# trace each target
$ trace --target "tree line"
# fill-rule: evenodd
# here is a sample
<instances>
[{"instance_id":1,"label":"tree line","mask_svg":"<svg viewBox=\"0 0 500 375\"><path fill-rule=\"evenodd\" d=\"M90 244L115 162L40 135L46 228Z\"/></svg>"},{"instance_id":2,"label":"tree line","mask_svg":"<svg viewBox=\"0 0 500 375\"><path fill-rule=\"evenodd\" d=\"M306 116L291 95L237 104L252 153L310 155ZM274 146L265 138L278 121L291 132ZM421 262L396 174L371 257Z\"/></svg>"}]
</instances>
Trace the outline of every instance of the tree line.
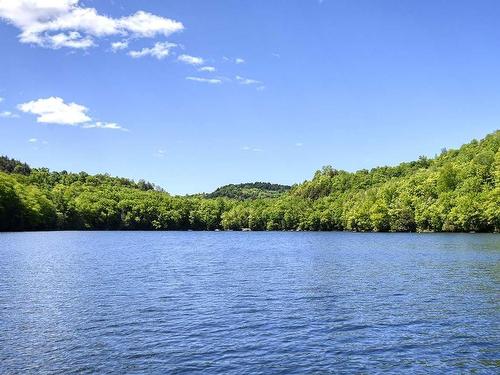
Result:
<instances>
[{"instance_id":1,"label":"tree line","mask_svg":"<svg viewBox=\"0 0 500 375\"><path fill-rule=\"evenodd\" d=\"M253 230L298 230L321 231L343 230L356 231L393 231L500 232L500 130L479 141L474 140L457 150L444 150L434 158L420 157L417 161L402 163L393 167L382 167L350 173L327 166L316 172L311 180L290 187L263 183L230 185L210 194L191 196L173 196L151 183L141 180L137 182L104 174L90 175L86 173L52 172L45 168L32 168L26 164L6 157L0 158L0 231L37 230L214 230L240 230L246 228Z\"/></svg>"}]
</instances>

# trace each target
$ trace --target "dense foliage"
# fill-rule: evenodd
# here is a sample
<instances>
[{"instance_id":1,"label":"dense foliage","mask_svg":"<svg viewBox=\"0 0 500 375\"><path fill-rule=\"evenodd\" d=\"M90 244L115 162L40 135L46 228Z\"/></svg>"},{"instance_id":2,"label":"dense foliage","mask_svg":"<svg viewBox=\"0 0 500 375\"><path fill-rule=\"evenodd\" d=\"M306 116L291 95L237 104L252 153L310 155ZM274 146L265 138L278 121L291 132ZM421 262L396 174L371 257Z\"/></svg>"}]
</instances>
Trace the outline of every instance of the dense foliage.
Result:
<instances>
[{"instance_id":1,"label":"dense foliage","mask_svg":"<svg viewBox=\"0 0 500 375\"><path fill-rule=\"evenodd\" d=\"M187 229L202 230L249 228L253 230L343 230L366 231L500 231L500 130L479 141L475 140L457 150L444 151L433 159L422 157L416 161L392 167L382 167L350 173L326 167L316 173L312 179L283 192L285 187L263 184L228 185L208 196L173 197L150 183L101 175L89 175L85 173L51 172L46 168L37 169L8 158L0 158L0 230L88 229L161 230ZM261 196L253 190L274 192L275 196Z\"/></svg>"},{"instance_id":2,"label":"dense foliage","mask_svg":"<svg viewBox=\"0 0 500 375\"><path fill-rule=\"evenodd\" d=\"M290 190L291 186L262 182L257 182L253 183L231 184L220 187L213 192L205 196L208 198L212 198L223 197L241 200L251 199L274 198L279 196L286 191Z\"/></svg>"}]
</instances>

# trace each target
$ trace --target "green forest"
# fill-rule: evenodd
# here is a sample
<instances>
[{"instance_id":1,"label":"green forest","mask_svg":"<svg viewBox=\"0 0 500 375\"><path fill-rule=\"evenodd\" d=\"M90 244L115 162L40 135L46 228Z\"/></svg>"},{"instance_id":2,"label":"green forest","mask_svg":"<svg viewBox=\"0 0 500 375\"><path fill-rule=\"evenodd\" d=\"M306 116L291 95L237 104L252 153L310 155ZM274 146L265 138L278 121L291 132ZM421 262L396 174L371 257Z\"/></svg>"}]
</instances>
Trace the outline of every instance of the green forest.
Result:
<instances>
[{"instance_id":1,"label":"green forest","mask_svg":"<svg viewBox=\"0 0 500 375\"><path fill-rule=\"evenodd\" d=\"M287 185L274 184L263 182L232 184L223 186L217 189L213 192L204 196L210 198L224 197L237 199L241 200L278 197L283 193L291 189L291 187Z\"/></svg>"},{"instance_id":2,"label":"green forest","mask_svg":"<svg viewBox=\"0 0 500 375\"><path fill-rule=\"evenodd\" d=\"M347 172L327 166L316 172L311 180L292 186L263 183L228 185L212 193L189 196L173 196L151 183L98 174L55 172L45 168L32 168L27 164L5 157L0 158L0 231L48 230L269 230L417 232L500 232L500 130L479 141L474 140L456 150L444 150L433 158L421 157L415 161L354 172Z\"/></svg>"}]
</instances>

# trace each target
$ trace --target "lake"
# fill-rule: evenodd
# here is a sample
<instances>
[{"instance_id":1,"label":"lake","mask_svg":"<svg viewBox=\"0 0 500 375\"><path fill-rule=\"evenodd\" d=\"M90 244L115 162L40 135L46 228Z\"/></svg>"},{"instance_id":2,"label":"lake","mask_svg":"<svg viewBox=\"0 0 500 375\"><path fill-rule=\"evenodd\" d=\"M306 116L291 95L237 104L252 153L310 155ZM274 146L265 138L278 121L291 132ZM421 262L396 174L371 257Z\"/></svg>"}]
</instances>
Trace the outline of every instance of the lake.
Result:
<instances>
[{"instance_id":1,"label":"lake","mask_svg":"<svg viewBox=\"0 0 500 375\"><path fill-rule=\"evenodd\" d=\"M455 373L459 372L498 373L500 369L500 287L500 234L400 234L273 232L39 232L35 233L0 233L0 373L155 373L159 374L204 373L266 373Z\"/></svg>"}]
</instances>

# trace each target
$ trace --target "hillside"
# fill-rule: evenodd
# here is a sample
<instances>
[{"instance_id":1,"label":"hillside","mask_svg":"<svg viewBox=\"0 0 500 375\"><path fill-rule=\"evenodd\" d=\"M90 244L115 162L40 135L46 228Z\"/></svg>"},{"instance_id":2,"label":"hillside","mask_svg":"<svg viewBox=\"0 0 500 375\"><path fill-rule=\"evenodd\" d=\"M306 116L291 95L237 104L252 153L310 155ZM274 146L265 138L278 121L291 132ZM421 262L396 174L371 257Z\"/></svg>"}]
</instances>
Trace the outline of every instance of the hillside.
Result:
<instances>
[{"instance_id":1,"label":"hillside","mask_svg":"<svg viewBox=\"0 0 500 375\"><path fill-rule=\"evenodd\" d=\"M500 232L500 130L479 141L474 140L457 150L446 150L434 159L425 158L391 167L382 167L350 173L327 166L316 172L311 180L294 186L289 190L286 186L261 183L224 186L205 196L173 197L151 183L101 175L89 175L85 173L52 172L44 168L31 168L25 164L9 158L0 158L0 230L86 229L155 230L201 230L250 228L254 230L339 230L362 231L469 231Z\"/></svg>"},{"instance_id":2,"label":"hillside","mask_svg":"<svg viewBox=\"0 0 500 375\"><path fill-rule=\"evenodd\" d=\"M223 197L240 200L271 198L275 198L279 196L290 189L291 187L286 185L274 184L266 182L256 182L254 183L231 184L220 187L213 192L205 195L208 198L214 198Z\"/></svg>"}]
</instances>

